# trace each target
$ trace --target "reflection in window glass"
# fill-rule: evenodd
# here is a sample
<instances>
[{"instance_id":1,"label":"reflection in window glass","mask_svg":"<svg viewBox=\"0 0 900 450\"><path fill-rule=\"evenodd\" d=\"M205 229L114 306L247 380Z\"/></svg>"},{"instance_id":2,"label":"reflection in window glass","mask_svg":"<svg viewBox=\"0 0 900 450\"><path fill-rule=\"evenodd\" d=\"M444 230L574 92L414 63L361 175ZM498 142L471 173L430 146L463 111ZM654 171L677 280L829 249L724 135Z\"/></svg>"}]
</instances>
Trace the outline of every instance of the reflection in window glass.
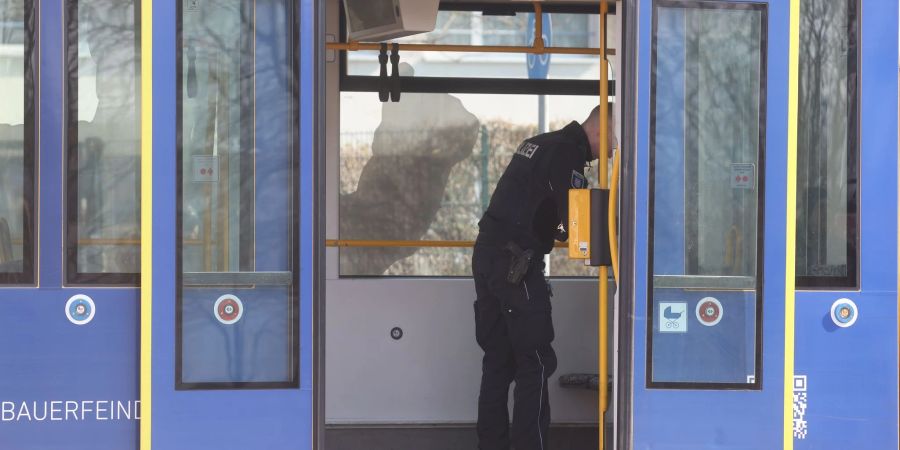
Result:
<instances>
[{"instance_id":1,"label":"reflection in window glass","mask_svg":"<svg viewBox=\"0 0 900 450\"><path fill-rule=\"evenodd\" d=\"M33 36L32 2L19 0L0 0L0 98L5 99L0 105L0 283L21 284L33 282L33 232L34 120L33 93L34 85L32 62Z\"/></svg>"},{"instance_id":2,"label":"reflection in window glass","mask_svg":"<svg viewBox=\"0 0 900 450\"><path fill-rule=\"evenodd\" d=\"M435 31L397 39L398 43L416 43L456 45L529 46L528 33L529 13L519 13L512 16L492 16L470 11L439 11ZM528 78L525 54L447 52L401 52L403 61L411 64L417 68L417 75L425 77L459 77ZM599 44L599 15L550 13L551 29L551 45L558 47L587 47L596 48ZM599 60L596 56L584 55L557 55L551 56L548 78L553 79L568 79L595 80L599 78ZM347 52L348 63L347 75L375 76L379 75L378 53L366 51Z\"/></svg>"},{"instance_id":3,"label":"reflection in window glass","mask_svg":"<svg viewBox=\"0 0 900 450\"><path fill-rule=\"evenodd\" d=\"M856 287L858 170L857 160L857 29L855 0L809 0L801 3L799 81L798 170L796 271L798 287Z\"/></svg>"},{"instance_id":4,"label":"reflection in window glass","mask_svg":"<svg viewBox=\"0 0 900 450\"><path fill-rule=\"evenodd\" d=\"M370 240L474 240L478 232L477 224L502 173L516 149L523 140L538 133L539 118L538 95L423 94L403 93L400 103L380 103L377 93L344 93L341 98L340 211L340 238ZM471 276L470 249L362 248L342 248L340 252L340 274L346 276ZM547 127L558 130L573 120L583 120L596 104L596 96L552 96L547 98ZM596 269L568 259L563 249L551 253L549 273L556 276L576 276L596 274ZM595 186L597 169L589 173Z\"/></svg>"},{"instance_id":5,"label":"reflection in window glass","mask_svg":"<svg viewBox=\"0 0 900 450\"><path fill-rule=\"evenodd\" d=\"M296 109L299 100L295 85L293 1L273 0L250 2L241 0L213 0L201 2L181 2L178 101L179 172L177 205L178 235L178 273L176 344L176 376L178 389L237 388L284 388L298 385L298 310L297 306L298 258L296 193L297 149Z\"/></svg>"},{"instance_id":6,"label":"reflection in window glass","mask_svg":"<svg viewBox=\"0 0 900 450\"><path fill-rule=\"evenodd\" d=\"M73 283L136 283L139 269L140 227L140 147L136 13L139 8L138 1L114 0L69 0L68 7L69 34L67 51L68 83L67 171L68 175L67 202L68 226L66 238L68 251L67 280Z\"/></svg>"},{"instance_id":7,"label":"reflection in window glass","mask_svg":"<svg viewBox=\"0 0 900 450\"><path fill-rule=\"evenodd\" d=\"M759 330L760 282L761 238L758 224L763 188L763 75L765 71L765 6L660 1L655 9L651 127L651 171L650 230L652 242L650 260L652 293L650 297L648 370L651 387L676 387L680 384L741 385L759 381Z\"/></svg>"}]
</instances>

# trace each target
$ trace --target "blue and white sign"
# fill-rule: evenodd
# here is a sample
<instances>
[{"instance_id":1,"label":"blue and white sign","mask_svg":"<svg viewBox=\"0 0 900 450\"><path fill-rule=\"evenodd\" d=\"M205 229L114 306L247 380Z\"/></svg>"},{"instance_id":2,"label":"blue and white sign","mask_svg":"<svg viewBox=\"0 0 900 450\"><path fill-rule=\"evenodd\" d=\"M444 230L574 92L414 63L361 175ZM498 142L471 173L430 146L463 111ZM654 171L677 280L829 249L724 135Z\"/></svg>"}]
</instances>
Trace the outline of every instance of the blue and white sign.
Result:
<instances>
[{"instance_id":1,"label":"blue and white sign","mask_svg":"<svg viewBox=\"0 0 900 450\"><path fill-rule=\"evenodd\" d=\"M65 312L69 321L76 325L84 325L88 323L93 319L95 312L95 305L92 299L85 295L80 294L71 297L66 303Z\"/></svg>"},{"instance_id":2,"label":"blue and white sign","mask_svg":"<svg viewBox=\"0 0 900 450\"><path fill-rule=\"evenodd\" d=\"M858 309L856 304L852 300L845 298L837 299L832 305L831 310L831 317L835 325L842 328L848 328L856 323L858 316Z\"/></svg>"},{"instance_id":3,"label":"blue and white sign","mask_svg":"<svg viewBox=\"0 0 900 450\"><path fill-rule=\"evenodd\" d=\"M540 55L529 53L527 56L527 66L529 79L546 79L548 75L551 56L549 53ZM552 45L552 30L550 14L542 13L542 36L545 48ZM528 35L527 45L532 45L535 37L535 18L534 14L529 14Z\"/></svg>"},{"instance_id":4,"label":"blue and white sign","mask_svg":"<svg viewBox=\"0 0 900 450\"><path fill-rule=\"evenodd\" d=\"M661 302L659 305L659 333L686 333L688 325L687 320L687 302Z\"/></svg>"}]
</instances>

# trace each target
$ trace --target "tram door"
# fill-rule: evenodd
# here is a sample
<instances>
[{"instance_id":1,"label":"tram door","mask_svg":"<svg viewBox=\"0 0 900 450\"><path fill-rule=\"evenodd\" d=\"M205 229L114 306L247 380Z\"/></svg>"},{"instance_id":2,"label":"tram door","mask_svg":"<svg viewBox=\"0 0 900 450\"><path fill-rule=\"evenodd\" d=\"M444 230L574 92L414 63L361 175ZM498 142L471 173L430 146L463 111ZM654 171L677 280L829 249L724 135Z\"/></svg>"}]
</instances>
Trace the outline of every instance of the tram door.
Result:
<instances>
[{"instance_id":1,"label":"tram door","mask_svg":"<svg viewBox=\"0 0 900 450\"><path fill-rule=\"evenodd\" d=\"M639 449L698 448L891 448L897 446L898 385L897 316L897 4L843 0L749 2L657 0L639 5L637 62L637 121L633 367L629 423L619 423L620 441Z\"/></svg>"},{"instance_id":2,"label":"tram door","mask_svg":"<svg viewBox=\"0 0 900 450\"><path fill-rule=\"evenodd\" d=\"M64 1L0 0L0 309L0 368L0 449L59 448L82 449L122 449L135 445L141 409L138 394L138 273L140 269L140 132L139 128L137 0L68 0Z\"/></svg>"},{"instance_id":3,"label":"tram door","mask_svg":"<svg viewBox=\"0 0 900 450\"><path fill-rule=\"evenodd\" d=\"M749 2L656 0L640 3L637 91L636 228L632 399L630 449L693 448L781 448L784 399L785 236L788 147L788 83L789 1Z\"/></svg>"},{"instance_id":4,"label":"tram door","mask_svg":"<svg viewBox=\"0 0 900 450\"><path fill-rule=\"evenodd\" d=\"M203 0L153 3L153 137L152 382L150 432L142 428L142 445L149 436L152 449L178 449L311 448L311 341L312 244L310 227L312 146L311 120L313 59L312 1L268 0Z\"/></svg>"}]
</instances>

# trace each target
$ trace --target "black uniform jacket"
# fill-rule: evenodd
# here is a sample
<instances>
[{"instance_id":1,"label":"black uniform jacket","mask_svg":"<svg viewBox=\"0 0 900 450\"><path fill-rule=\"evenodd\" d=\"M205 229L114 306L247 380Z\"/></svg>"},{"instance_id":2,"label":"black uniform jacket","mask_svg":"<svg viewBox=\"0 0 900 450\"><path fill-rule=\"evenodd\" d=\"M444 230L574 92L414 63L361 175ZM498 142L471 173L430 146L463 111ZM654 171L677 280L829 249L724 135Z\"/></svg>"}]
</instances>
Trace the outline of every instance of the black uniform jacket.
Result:
<instances>
[{"instance_id":1,"label":"black uniform jacket","mask_svg":"<svg viewBox=\"0 0 900 450\"><path fill-rule=\"evenodd\" d=\"M593 159L587 135L579 123L573 122L560 130L539 135L527 140L520 145L500 179L490 201L489 206L479 223L478 242L502 246L511 241L523 248L530 248L541 253L548 253L553 249L554 238L563 241L567 240L568 192L569 188L585 188L588 184L584 171L585 164Z\"/></svg>"}]
</instances>

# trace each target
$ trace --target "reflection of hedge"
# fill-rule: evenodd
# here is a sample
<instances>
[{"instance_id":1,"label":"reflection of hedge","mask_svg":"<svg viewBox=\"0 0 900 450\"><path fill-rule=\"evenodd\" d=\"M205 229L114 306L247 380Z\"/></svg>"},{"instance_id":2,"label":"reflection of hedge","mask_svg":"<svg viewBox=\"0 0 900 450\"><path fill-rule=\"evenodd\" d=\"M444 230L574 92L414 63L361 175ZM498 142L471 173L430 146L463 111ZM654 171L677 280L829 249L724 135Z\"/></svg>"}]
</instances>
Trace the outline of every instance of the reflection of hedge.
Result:
<instances>
[{"instance_id":1,"label":"reflection of hedge","mask_svg":"<svg viewBox=\"0 0 900 450\"><path fill-rule=\"evenodd\" d=\"M481 132L471 155L455 166L452 170L445 190L441 208L422 240L474 240L478 231L477 223L481 216L487 200L515 150L523 140L535 134L537 127L512 124L501 121L482 122ZM471 249L441 249L421 249L413 255L395 262L384 274L404 276L469 276ZM371 135L342 134L340 166L340 194L347 194L355 191L362 170L371 155ZM554 275L586 275L593 273L578 262L568 261L564 250L556 250L551 256L551 270ZM367 239L380 239L382 236L368 236ZM553 124L557 129L565 124ZM380 251L375 249L363 251Z\"/></svg>"}]
</instances>

